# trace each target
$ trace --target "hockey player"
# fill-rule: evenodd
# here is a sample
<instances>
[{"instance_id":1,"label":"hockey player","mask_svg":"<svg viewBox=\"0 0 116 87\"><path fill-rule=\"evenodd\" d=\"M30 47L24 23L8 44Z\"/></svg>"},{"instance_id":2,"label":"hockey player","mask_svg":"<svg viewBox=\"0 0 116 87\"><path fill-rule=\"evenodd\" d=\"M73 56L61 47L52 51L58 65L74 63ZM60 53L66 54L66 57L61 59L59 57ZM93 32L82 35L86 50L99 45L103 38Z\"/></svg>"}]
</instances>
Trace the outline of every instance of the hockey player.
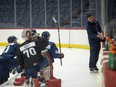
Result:
<instances>
[{"instance_id":1,"label":"hockey player","mask_svg":"<svg viewBox=\"0 0 116 87\"><path fill-rule=\"evenodd\" d=\"M49 45L46 47L48 50L48 52L52 59L52 64L54 62L54 58L63 58L64 56L64 54L63 53L59 53L58 50L58 48L57 48L55 43L48 40L50 40L50 33L48 31L44 31L41 36L45 38L49 41Z\"/></svg>"},{"instance_id":2,"label":"hockey player","mask_svg":"<svg viewBox=\"0 0 116 87\"><path fill-rule=\"evenodd\" d=\"M61 59L62 57L63 59L64 55L63 53L59 53L58 50L58 48L57 48L55 43L48 40L50 40L50 33L47 31L45 31L40 35L45 38L49 41L49 45L45 48L47 49L49 54L52 59L52 63L54 63L54 59L57 58ZM43 74L46 81L50 79L50 66L48 64L45 69L44 67L44 71Z\"/></svg>"},{"instance_id":3,"label":"hockey player","mask_svg":"<svg viewBox=\"0 0 116 87\"><path fill-rule=\"evenodd\" d=\"M21 75L21 77L17 78L15 78L14 85L21 86L19 85L23 85L23 83L24 83L26 79L25 74L25 73L24 71ZM35 41L35 40L39 39L40 41L41 36L40 38L39 33L36 33L38 32L34 29L30 29L32 36L31 40ZM17 72L20 73L22 71L20 66L18 67L17 68Z\"/></svg>"},{"instance_id":4,"label":"hockey player","mask_svg":"<svg viewBox=\"0 0 116 87\"><path fill-rule=\"evenodd\" d=\"M54 58L63 58L64 56L64 54L63 53L59 53L58 50L58 49L55 44L55 43L48 40L50 40L50 33L48 31L44 31L41 35L40 37L39 34L35 31L37 30L31 30L32 34L32 38L33 40L38 39L41 37L45 38L45 39L49 41L49 42L48 46L47 47L49 53L52 59L52 64L54 62ZM44 74L43 72L45 79L45 80L49 80L50 79L50 75L49 71L50 73L50 68L48 64L47 64L45 69L44 67ZM15 81L15 85L20 85L24 82L25 78L25 74L22 74L24 75L19 78L16 78Z\"/></svg>"},{"instance_id":5,"label":"hockey player","mask_svg":"<svg viewBox=\"0 0 116 87\"><path fill-rule=\"evenodd\" d=\"M38 32L34 29L33 29L31 30L30 30L32 34L32 40L36 40L36 39L41 37L39 35L41 34L37 33Z\"/></svg>"},{"instance_id":6,"label":"hockey player","mask_svg":"<svg viewBox=\"0 0 116 87\"><path fill-rule=\"evenodd\" d=\"M9 44L8 43L8 47L7 45L5 49L3 52L0 56L0 84L1 84L7 81L9 77L9 73L11 69L17 66L17 63L15 59L14 58L16 50L19 45L17 42L17 38L14 36L9 36L7 40Z\"/></svg>"},{"instance_id":7,"label":"hockey player","mask_svg":"<svg viewBox=\"0 0 116 87\"><path fill-rule=\"evenodd\" d=\"M40 69L44 67L45 65L46 67L46 59L42 57L44 56L41 55L41 51L45 49L48 44L48 41L43 38L40 38L34 41L33 39L32 41L32 34L30 30L25 30L27 29L23 30L22 34L22 38L26 41L25 42L21 44L17 50L16 56L17 54L17 60L20 64L22 69L26 70L25 71L25 75L27 80L31 77L33 78L34 86L35 87L39 87L39 85L37 77L37 72L41 70Z\"/></svg>"}]
</instances>

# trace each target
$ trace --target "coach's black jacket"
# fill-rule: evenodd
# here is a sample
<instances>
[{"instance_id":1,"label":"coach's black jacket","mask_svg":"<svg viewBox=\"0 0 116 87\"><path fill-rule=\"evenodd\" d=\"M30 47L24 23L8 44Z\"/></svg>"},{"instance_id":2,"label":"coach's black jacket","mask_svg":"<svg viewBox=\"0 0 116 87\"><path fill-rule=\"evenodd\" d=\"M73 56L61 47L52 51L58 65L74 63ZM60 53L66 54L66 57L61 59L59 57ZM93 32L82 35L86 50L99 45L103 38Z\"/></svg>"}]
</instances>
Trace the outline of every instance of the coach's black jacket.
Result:
<instances>
[{"instance_id":1,"label":"coach's black jacket","mask_svg":"<svg viewBox=\"0 0 116 87\"><path fill-rule=\"evenodd\" d=\"M94 22L92 23L88 21L87 24L86 29L88 34L88 38L90 46L95 47L100 45L100 40L97 36L98 32L101 33L102 31L102 30L98 22Z\"/></svg>"}]
</instances>

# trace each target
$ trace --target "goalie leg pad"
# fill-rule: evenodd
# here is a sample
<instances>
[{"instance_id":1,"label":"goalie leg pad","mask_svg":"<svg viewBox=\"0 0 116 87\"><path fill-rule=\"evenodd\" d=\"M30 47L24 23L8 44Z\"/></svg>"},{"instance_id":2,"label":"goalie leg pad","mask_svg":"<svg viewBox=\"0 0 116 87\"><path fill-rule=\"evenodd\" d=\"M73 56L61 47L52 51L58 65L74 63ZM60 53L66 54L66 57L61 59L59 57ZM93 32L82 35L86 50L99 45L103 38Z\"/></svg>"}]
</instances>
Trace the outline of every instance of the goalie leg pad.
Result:
<instances>
[{"instance_id":1,"label":"goalie leg pad","mask_svg":"<svg viewBox=\"0 0 116 87\"><path fill-rule=\"evenodd\" d=\"M13 84L16 86L18 86L23 85L26 79L26 78L27 77L23 76L19 78L16 78Z\"/></svg>"}]
</instances>

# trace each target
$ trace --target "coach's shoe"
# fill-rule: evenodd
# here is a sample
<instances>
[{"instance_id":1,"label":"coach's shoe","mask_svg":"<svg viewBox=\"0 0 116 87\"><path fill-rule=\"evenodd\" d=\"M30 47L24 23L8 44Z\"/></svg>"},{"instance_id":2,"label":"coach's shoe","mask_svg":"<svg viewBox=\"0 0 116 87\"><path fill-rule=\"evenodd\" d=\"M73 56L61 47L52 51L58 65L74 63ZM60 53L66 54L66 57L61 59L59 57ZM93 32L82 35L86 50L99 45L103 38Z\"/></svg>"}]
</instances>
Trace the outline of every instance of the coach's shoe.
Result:
<instances>
[{"instance_id":1,"label":"coach's shoe","mask_svg":"<svg viewBox=\"0 0 116 87\"><path fill-rule=\"evenodd\" d=\"M98 73L99 71L99 70L96 66L94 69L94 72Z\"/></svg>"},{"instance_id":2,"label":"coach's shoe","mask_svg":"<svg viewBox=\"0 0 116 87\"><path fill-rule=\"evenodd\" d=\"M96 66L94 69L95 70L99 70Z\"/></svg>"},{"instance_id":3,"label":"coach's shoe","mask_svg":"<svg viewBox=\"0 0 116 87\"><path fill-rule=\"evenodd\" d=\"M90 73L93 73L94 72L94 68L88 68L90 69Z\"/></svg>"}]
</instances>

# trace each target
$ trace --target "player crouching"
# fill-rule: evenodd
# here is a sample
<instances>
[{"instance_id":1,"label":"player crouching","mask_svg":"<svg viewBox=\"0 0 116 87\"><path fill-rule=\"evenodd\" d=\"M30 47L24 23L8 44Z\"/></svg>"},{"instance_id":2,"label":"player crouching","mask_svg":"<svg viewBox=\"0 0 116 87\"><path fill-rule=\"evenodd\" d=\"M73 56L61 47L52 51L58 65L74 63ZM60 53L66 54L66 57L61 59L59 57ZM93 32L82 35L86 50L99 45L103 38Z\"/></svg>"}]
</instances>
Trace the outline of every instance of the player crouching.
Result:
<instances>
[{"instance_id":1,"label":"player crouching","mask_svg":"<svg viewBox=\"0 0 116 87\"><path fill-rule=\"evenodd\" d=\"M39 87L39 82L37 78L37 74L40 70L41 69L45 66L46 66L47 62L47 58L46 60L41 54L41 51L45 49L48 44L48 41L47 40L43 38L39 38L39 39L33 41L32 38L32 34L30 30L25 30L27 29L23 30L22 34L22 38L26 41L22 43L17 50L16 54L17 58L17 60L19 63L21 67L21 71L22 70L24 69L25 75L22 80L25 80L26 79L27 84L30 77L31 78L32 78L34 85L34 87Z\"/></svg>"}]
</instances>

